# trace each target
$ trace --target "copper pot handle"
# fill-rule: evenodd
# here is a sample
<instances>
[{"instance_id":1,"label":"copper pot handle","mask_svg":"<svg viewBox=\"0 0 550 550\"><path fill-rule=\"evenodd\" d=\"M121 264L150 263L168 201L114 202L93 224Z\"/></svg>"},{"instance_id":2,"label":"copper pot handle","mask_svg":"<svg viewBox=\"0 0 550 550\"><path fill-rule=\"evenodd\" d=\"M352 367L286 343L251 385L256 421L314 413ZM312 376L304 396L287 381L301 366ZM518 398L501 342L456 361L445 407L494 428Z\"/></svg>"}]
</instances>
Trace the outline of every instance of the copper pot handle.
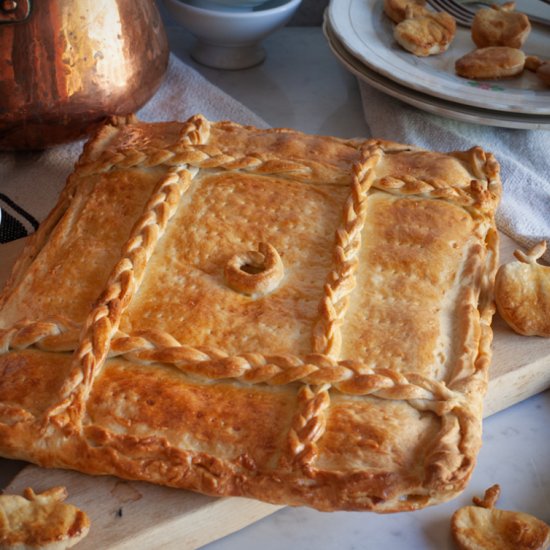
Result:
<instances>
[{"instance_id":1,"label":"copper pot handle","mask_svg":"<svg viewBox=\"0 0 550 550\"><path fill-rule=\"evenodd\" d=\"M31 0L0 0L0 24L12 23L16 23L24 21L29 17L32 9L32 5Z\"/></svg>"}]
</instances>

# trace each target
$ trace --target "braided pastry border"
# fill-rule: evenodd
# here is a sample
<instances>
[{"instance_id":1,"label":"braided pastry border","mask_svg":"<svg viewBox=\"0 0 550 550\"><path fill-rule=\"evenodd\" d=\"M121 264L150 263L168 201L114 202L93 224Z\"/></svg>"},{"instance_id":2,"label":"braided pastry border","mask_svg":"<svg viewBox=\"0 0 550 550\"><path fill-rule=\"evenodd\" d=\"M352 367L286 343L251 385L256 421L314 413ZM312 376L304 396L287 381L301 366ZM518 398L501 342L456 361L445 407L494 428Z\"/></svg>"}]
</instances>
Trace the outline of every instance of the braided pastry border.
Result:
<instances>
[{"instance_id":1,"label":"braided pastry border","mask_svg":"<svg viewBox=\"0 0 550 550\"><path fill-rule=\"evenodd\" d=\"M276 386L298 383L310 385L330 384L342 393L353 395L373 395L388 399L425 400L443 401L457 396L446 384L415 373L398 373L386 368L373 368L356 361L333 359L323 354L309 354L302 357L290 354L278 355L265 355L258 353L248 353L230 356L220 349L182 345L169 334L158 331L143 331L130 336L119 332L111 342L110 358L120 357L139 364L161 363L170 365L187 374L209 380L231 379L250 384L264 384Z\"/></svg>"},{"instance_id":2,"label":"braided pastry border","mask_svg":"<svg viewBox=\"0 0 550 550\"><path fill-rule=\"evenodd\" d=\"M436 178L423 180L409 175L399 177L389 176L384 176L373 183L372 187L390 193L404 196L411 195L416 195L427 198L446 200L467 208L476 207L482 211L489 210L498 202L500 192L498 186L498 164L492 154L487 154L480 146L475 146L465 151L456 151L447 153L447 155L462 163L466 163L473 173L473 179L465 186L449 185L446 181ZM373 143L380 147L384 155L407 152L425 152L424 149L410 146L386 142L382 140L374 140Z\"/></svg>"},{"instance_id":3,"label":"braided pastry border","mask_svg":"<svg viewBox=\"0 0 550 550\"><path fill-rule=\"evenodd\" d=\"M165 148L146 147L139 149L127 149L115 152L107 150L103 151L96 160L79 164L79 174L83 176L89 176L109 171L117 168L150 167L164 166L171 167L180 167L184 165L205 169L246 170L264 174L291 174L311 175L313 171L311 167L299 162L281 159L262 158L256 155L245 155L238 157L228 154L209 146L207 151L206 144L210 136L211 126L210 122L201 115L196 115L187 121L180 132L180 141L171 147Z\"/></svg>"},{"instance_id":4,"label":"braided pastry border","mask_svg":"<svg viewBox=\"0 0 550 550\"><path fill-rule=\"evenodd\" d=\"M65 352L74 351L78 345L81 326L65 318L59 317L51 317L41 321L34 322L28 321L22 321L7 329L0 329L0 355L7 353L12 350L19 350L34 347L43 351L56 352Z\"/></svg>"},{"instance_id":5,"label":"braided pastry border","mask_svg":"<svg viewBox=\"0 0 550 550\"><path fill-rule=\"evenodd\" d=\"M337 358L341 347L341 332L340 328L349 303L349 295L355 287L355 275L358 264L357 255L361 245L361 232L364 226L366 217L368 191L372 184L375 174L374 169L382 157L382 151L377 143L370 143L365 147L361 149L359 160L353 165L353 176L351 192L346 202L342 224L337 230L334 254L334 268L329 275L327 282L324 287L324 296L319 308L320 317L313 330L313 351Z\"/></svg>"},{"instance_id":6,"label":"braided pastry border","mask_svg":"<svg viewBox=\"0 0 550 550\"><path fill-rule=\"evenodd\" d=\"M384 399L398 399L416 403L415 407L424 410L430 409L441 415L452 408L459 397L453 389L442 382L414 373L398 373L382 367L373 368L356 361L332 359L326 355L313 353L301 357L289 354L273 355L250 353L230 356L221 349L183 345L168 333L157 331L141 331L131 335L116 331L111 340L107 358L122 358L137 364L152 364L157 363L169 365L188 375L205 380L235 380L248 384L263 384L277 386L299 383L312 386L330 385L340 392L349 395L371 395ZM46 351L69 351L74 350L80 328L67 322L50 320L36 323L21 323L14 327L0 332L0 353L34 347Z\"/></svg>"},{"instance_id":7,"label":"braided pastry border","mask_svg":"<svg viewBox=\"0 0 550 550\"><path fill-rule=\"evenodd\" d=\"M298 407L293 419L292 424L287 436L288 455L281 458L281 464L283 468L297 466L306 470L312 470L312 464L317 456L317 443L322 437L325 431L327 418L325 413L330 406L330 384L324 384L319 386L312 387L308 385L302 386L298 393Z\"/></svg>"}]
</instances>

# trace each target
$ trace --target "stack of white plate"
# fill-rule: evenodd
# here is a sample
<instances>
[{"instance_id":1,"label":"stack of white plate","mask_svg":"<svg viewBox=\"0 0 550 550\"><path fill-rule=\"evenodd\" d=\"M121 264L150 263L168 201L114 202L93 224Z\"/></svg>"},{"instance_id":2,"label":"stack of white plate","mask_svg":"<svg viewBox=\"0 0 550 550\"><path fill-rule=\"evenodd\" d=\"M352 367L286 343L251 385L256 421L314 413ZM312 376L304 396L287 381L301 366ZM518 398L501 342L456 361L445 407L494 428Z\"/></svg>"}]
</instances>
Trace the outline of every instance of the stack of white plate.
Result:
<instances>
[{"instance_id":1,"label":"stack of white plate","mask_svg":"<svg viewBox=\"0 0 550 550\"><path fill-rule=\"evenodd\" d=\"M383 0L331 0L325 15L324 31L333 52L344 65L361 80L392 96L426 111L459 120L501 127L527 129L550 129L550 88L544 86L532 72L526 70L520 77L489 81L475 81L458 77L454 71L455 60L475 48L469 29L458 27L454 41L444 54L426 57L417 57L400 48L393 38L393 24L383 12ZM549 58L550 29L534 24L523 50L529 55L536 55L544 59Z\"/></svg>"}]
</instances>

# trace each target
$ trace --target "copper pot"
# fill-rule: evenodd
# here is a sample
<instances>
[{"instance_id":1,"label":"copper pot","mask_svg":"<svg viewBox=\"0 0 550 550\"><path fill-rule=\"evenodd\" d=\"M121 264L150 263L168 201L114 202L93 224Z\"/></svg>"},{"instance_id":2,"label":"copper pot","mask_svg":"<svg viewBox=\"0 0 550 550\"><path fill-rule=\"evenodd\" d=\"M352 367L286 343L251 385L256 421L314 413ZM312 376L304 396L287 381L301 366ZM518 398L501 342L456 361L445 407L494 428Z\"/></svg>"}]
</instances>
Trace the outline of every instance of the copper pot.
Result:
<instances>
[{"instance_id":1,"label":"copper pot","mask_svg":"<svg viewBox=\"0 0 550 550\"><path fill-rule=\"evenodd\" d=\"M81 137L110 115L127 115L139 109L156 91L166 70L169 50L162 22L154 0L0 0L0 149L31 149L42 148Z\"/></svg>"}]
</instances>

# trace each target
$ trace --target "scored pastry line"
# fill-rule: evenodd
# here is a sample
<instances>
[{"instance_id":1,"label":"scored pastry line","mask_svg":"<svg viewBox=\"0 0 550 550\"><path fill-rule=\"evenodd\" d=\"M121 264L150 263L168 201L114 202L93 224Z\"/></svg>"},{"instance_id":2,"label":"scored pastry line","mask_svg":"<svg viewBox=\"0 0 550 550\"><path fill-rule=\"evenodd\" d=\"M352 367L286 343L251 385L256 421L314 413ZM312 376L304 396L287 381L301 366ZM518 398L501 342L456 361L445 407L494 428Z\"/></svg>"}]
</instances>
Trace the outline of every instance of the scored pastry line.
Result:
<instances>
[{"instance_id":1,"label":"scored pastry line","mask_svg":"<svg viewBox=\"0 0 550 550\"><path fill-rule=\"evenodd\" d=\"M88 315L75 356L75 364L62 389L60 401L48 411L47 418L55 417L58 424L65 425L68 419L66 413L69 407L73 409L74 420L79 423L84 410L84 404L99 370L107 357L112 337L116 334L122 313L135 293L143 277L147 263L158 241L164 232L170 219L175 213L181 197L191 184L193 174L184 166L170 168L157 185L122 252L122 257L114 268L104 290L92 312Z\"/></svg>"},{"instance_id":2,"label":"scored pastry line","mask_svg":"<svg viewBox=\"0 0 550 550\"><path fill-rule=\"evenodd\" d=\"M368 191L372 184L375 174L374 168L381 159L382 152L378 144L372 143L361 150L360 159L353 166L353 175L351 191L346 202L342 224L337 230L334 254L334 268L330 273L324 288L324 296L319 308L320 317L313 330L313 352L325 354L331 357L337 357L340 351L341 343L341 325L349 304L349 295L355 287L355 275L358 264L357 255L361 245L361 232L365 223Z\"/></svg>"}]
</instances>

